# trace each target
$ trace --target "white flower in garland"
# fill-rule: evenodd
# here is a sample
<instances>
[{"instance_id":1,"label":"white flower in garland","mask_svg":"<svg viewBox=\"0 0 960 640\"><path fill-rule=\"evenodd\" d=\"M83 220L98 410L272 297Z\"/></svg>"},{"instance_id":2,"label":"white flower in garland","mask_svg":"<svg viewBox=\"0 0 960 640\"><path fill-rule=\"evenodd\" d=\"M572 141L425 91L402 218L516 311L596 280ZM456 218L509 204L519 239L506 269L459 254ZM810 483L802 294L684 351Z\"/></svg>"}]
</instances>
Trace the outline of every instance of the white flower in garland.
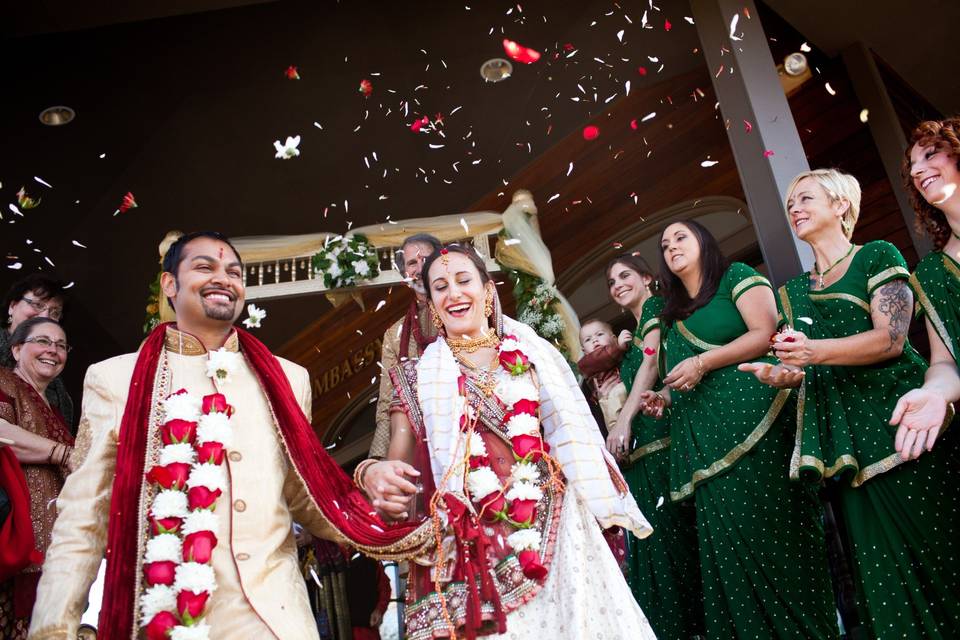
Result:
<instances>
[{"instance_id":1,"label":"white flower in garland","mask_svg":"<svg viewBox=\"0 0 960 640\"><path fill-rule=\"evenodd\" d=\"M539 420L537 417L524 413L513 414L506 424L508 437L513 438L517 436L539 434Z\"/></svg>"},{"instance_id":2,"label":"white flower in garland","mask_svg":"<svg viewBox=\"0 0 960 640\"><path fill-rule=\"evenodd\" d=\"M171 628L169 634L170 640L208 640L210 628L207 624L201 623L193 626L185 626L179 625Z\"/></svg>"},{"instance_id":3,"label":"white flower in garland","mask_svg":"<svg viewBox=\"0 0 960 640\"><path fill-rule=\"evenodd\" d=\"M227 487L227 477L223 466L210 463L195 465L192 469L187 480L187 487L193 487L202 486L212 491L218 490L225 491Z\"/></svg>"},{"instance_id":4,"label":"white flower in garland","mask_svg":"<svg viewBox=\"0 0 960 640\"><path fill-rule=\"evenodd\" d=\"M194 562L186 562L177 566L173 588L177 591L191 591L198 594L204 592L213 593L217 587L213 568L209 564L205 564Z\"/></svg>"},{"instance_id":5,"label":"white flower in garland","mask_svg":"<svg viewBox=\"0 0 960 640\"><path fill-rule=\"evenodd\" d=\"M297 148L301 140L301 136L297 135L298 136L288 136L284 144L281 144L279 140L273 142L276 152L275 159L289 159L300 155L299 149Z\"/></svg>"},{"instance_id":6,"label":"white flower in garland","mask_svg":"<svg viewBox=\"0 0 960 640\"><path fill-rule=\"evenodd\" d=\"M532 383L522 379L501 379L498 384L495 390L496 395L507 407L511 407L517 402L524 399L539 402L539 393Z\"/></svg>"},{"instance_id":7,"label":"white flower in garland","mask_svg":"<svg viewBox=\"0 0 960 640\"><path fill-rule=\"evenodd\" d=\"M469 450L470 456L475 457L486 456L488 453L484 442L481 436L475 432L471 432L469 443Z\"/></svg>"},{"instance_id":8,"label":"white flower in garland","mask_svg":"<svg viewBox=\"0 0 960 640\"><path fill-rule=\"evenodd\" d=\"M540 477L540 472L536 465L528 462L516 462L511 469L511 476L514 482L524 482L535 483L539 481Z\"/></svg>"},{"instance_id":9,"label":"white flower in garland","mask_svg":"<svg viewBox=\"0 0 960 640\"><path fill-rule=\"evenodd\" d=\"M217 515L213 511L206 509L198 509L190 512L184 520L181 528L181 532L184 536L201 531L210 531L217 535L219 519Z\"/></svg>"},{"instance_id":10,"label":"white flower in garland","mask_svg":"<svg viewBox=\"0 0 960 640\"><path fill-rule=\"evenodd\" d=\"M538 487L528 482L518 482L513 484L506 494L506 499L510 501L519 500L530 500L539 501L543 496L542 490Z\"/></svg>"},{"instance_id":11,"label":"white flower in garland","mask_svg":"<svg viewBox=\"0 0 960 640\"><path fill-rule=\"evenodd\" d=\"M521 350L521 345L516 339L512 338L505 338L501 343L500 348L499 346L500 351L509 352Z\"/></svg>"},{"instance_id":12,"label":"white flower in garland","mask_svg":"<svg viewBox=\"0 0 960 640\"><path fill-rule=\"evenodd\" d=\"M470 471L467 477L468 488L473 500L479 500L496 491L500 491L501 487L498 477L490 467L482 466Z\"/></svg>"},{"instance_id":13,"label":"white flower in garland","mask_svg":"<svg viewBox=\"0 0 960 640\"><path fill-rule=\"evenodd\" d=\"M144 563L160 562L167 561L176 563L180 563L182 556L182 542L178 535L168 533L164 533L153 537L147 541L144 559Z\"/></svg>"},{"instance_id":14,"label":"white flower in garland","mask_svg":"<svg viewBox=\"0 0 960 640\"><path fill-rule=\"evenodd\" d=\"M518 530L508 536L507 542L515 551L534 550L539 550L541 542L541 535L539 531L533 528Z\"/></svg>"},{"instance_id":15,"label":"white flower in garland","mask_svg":"<svg viewBox=\"0 0 960 640\"><path fill-rule=\"evenodd\" d=\"M242 358L238 352L230 351L222 347L221 348L208 354L206 371L206 375L214 379L221 384L228 384L232 379L232 374L239 370Z\"/></svg>"},{"instance_id":16,"label":"white flower in garland","mask_svg":"<svg viewBox=\"0 0 960 640\"><path fill-rule=\"evenodd\" d=\"M219 442L228 448L232 446L232 441L233 430L230 424L230 418L225 413L219 412L202 415L198 421L197 434L197 440L200 445L206 442Z\"/></svg>"},{"instance_id":17,"label":"white flower in garland","mask_svg":"<svg viewBox=\"0 0 960 640\"><path fill-rule=\"evenodd\" d=\"M174 517L182 518L188 515L188 501L187 496L183 491L169 489L158 492L151 506L150 511L153 517L157 519L171 518Z\"/></svg>"},{"instance_id":18,"label":"white flower in garland","mask_svg":"<svg viewBox=\"0 0 960 640\"><path fill-rule=\"evenodd\" d=\"M174 463L179 463L192 464L196 458L196 452L190 443L178 443L164 446L160 451L158 462L159 466L164 466Z\"/></svg>"},{"instance_id":19,"label":"white flower in garland","mask_svg":"<svg viewBox=\"0 0 960 640\"><path fill-rule=\"evenodd\" d=\"M162 402L166 422L176 419L179 419L193 422L199 418L201 412L202 400L193 394L185 393L181 393L170 396Z\"/></svg>"},{"instance_id":20,"label":"white flower in garland","mask_svg":"<svg viewBox=\"0 0 960 640\"><path fill-rule=\"evenodd\" d=\"M176 592L171 586L159 584L147 588L141 596L139 602L141 614L141 626L146 626L153 618L158 613L162 611L168 611L172 612L176 610Z\"/></svg>"}]
</instances>

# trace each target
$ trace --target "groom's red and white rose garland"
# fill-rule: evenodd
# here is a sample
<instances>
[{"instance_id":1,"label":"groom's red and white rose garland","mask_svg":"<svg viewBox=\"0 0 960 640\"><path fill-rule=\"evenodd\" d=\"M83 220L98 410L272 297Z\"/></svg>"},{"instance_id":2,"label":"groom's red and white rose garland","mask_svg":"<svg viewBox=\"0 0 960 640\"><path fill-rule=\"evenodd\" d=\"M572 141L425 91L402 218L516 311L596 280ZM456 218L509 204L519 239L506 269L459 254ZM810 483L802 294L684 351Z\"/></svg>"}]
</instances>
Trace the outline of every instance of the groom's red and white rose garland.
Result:
<instances>
[{"instance_id":1,"label":"groom's red and white rose garland","mask_svg":"<svg viewBox=\"0 0 960 640\"><path fill-rule=\"evenodd\" d=\"M524 575L532 579L542 579L548 571L540 561L541 532L534 528L543 495L543 482L537 464L549 451L549 446L543 439L540 430L539 408L540 398L538 389L522 376L530 369L530 361L515 336L505 335L499 347L498 356L501 368L511 375L497 384L494 394L507 409L502 424L510 440L515 462L512 467L508 487L503 486L493 469L483 440L474 430L476 419L464 419L460 426L468 433L467 450L469 458L466 487L469 495L482 519L491 522L504 521L517 529L507 537L507 543L516 553ZM459 383L460 394L466 399L465 377L461 376Z\"/></svg>"},{"instance_id":2,"label":"groom's red and white rose garland","mask_svg":"<svg viewBox=\"0 0 960 640\"><path fill-rule=\"evenodd\" d=\"M143 561L145 589L140 598L141 625L148 640L207 640L211 629L202 620L209 597L218 586L211 563L212 553L217 544L218 519L214 512L217 500L227 487L227 476L223 464L226 451L232 444L231 417L234 411L224 395L217 393L199 397L181 388L163 400L164 422L159 431L163 444L157 464L146 473L147 482L155 486L157 492L149 510L150 532ZM239 362L240 354L221 349L209 355L207 374L220 383L228 383Z\"/></svg>"}]
</instances>

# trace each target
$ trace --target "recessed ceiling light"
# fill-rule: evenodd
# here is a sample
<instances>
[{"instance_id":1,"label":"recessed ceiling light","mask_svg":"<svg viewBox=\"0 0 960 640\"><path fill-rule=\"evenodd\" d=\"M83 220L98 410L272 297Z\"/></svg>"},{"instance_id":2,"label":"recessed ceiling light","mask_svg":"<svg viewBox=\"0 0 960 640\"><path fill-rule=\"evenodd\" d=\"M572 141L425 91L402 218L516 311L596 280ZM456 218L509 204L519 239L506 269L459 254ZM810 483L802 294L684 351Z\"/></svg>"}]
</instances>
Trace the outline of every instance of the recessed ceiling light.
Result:
<instances>
[{"instance_id":1,"label":"recessed ceiling light","mask_svg":"<svg viewBox=\"0 0 960 640\"><path fill-rule=\"evenodd\" d=\"M40 113L39 118L42 123L49 126L59 126L67 124L75 118L75 111L69 107L60 105L47 108Z\"/></svg>"},{"instance_id":2,"label":"recessed ceiling light","mask_svg":"<svg viewBox=\"0 0 960 640\"><path fill-rule=\"evenodd\" d=\"M481 75L486 81L493 82L499 82L508 78L512 75L513 68L510 62L501 58L495 58L487 61L482 65L480 71Z\"/></svg>"}]
</instances>

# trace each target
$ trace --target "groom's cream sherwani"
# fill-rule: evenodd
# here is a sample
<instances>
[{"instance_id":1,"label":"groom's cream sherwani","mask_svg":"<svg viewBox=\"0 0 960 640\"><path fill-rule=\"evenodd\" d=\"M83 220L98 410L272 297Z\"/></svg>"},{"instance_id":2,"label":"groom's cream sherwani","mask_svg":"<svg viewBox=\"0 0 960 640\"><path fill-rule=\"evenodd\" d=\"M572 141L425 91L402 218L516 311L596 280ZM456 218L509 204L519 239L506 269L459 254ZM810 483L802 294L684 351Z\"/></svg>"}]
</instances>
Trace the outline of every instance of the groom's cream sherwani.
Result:
<instances>
[{"instance_id":1,"label":"groom's cream sherwani","mask_svg":"<svg viewBox=\"0 0 960 640\"><path fill-rule=\"evenodd\" d=\"M235 439L226 459L230 487L217 501L215 512L219 518L219 540L212 559L218 586L208 604L206 619L214 639L278 638L282 640L317 639L318 635L299 568L291 524L295 519L315 536L333 540L332 530L313 505L285 451L265 395L246 360L230 382L219 389L236 410L231 422ZM59 515L43 568L29 638L73 640L105 548L118 435L137 354L126 354L90 366L86 375L77 455L84 459L80 467L70 475L57 502ZM166 337L166 356L172 378L169 388L204 395L217 392L206 372L207 354L199 341L170 327ZM281 359L281 365L306 416L310 416L311 395L308 374L304 368ZM224 347L236 351L239 345L234 333ZM142 526L131 517L130 527Z\"/></svg>"}]
</instances>

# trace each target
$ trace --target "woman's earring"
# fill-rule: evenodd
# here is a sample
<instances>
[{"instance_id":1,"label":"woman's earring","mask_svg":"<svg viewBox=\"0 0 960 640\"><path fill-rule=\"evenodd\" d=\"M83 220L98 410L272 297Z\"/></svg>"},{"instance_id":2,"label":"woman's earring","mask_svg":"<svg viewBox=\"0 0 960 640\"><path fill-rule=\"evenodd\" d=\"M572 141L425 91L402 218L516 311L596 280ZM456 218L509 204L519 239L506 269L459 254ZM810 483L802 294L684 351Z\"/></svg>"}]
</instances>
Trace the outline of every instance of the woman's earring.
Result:
<instances>
[{"instance_id":1,"label":"woman's earring","mask_svg":"<svg viewBox=\"0 0 960 640\"><path fill-rule=\"evenodd\" d=\"M443 324L441 319L436 309L432 303L429 306L431 315L431 319L433 324L438 331L442 330Z\"/></svg>"},{"instance_id":2,"label":"woman's earring","mask_svg":"<svg viewBox=\"0 0 960 640\"><path fill-rule=\"evenodd\" d=\"M484 317L490 317L493 312L493 298L492 294L488 291L485 298L484 307Z\"/></svg>"}]
</instances>

